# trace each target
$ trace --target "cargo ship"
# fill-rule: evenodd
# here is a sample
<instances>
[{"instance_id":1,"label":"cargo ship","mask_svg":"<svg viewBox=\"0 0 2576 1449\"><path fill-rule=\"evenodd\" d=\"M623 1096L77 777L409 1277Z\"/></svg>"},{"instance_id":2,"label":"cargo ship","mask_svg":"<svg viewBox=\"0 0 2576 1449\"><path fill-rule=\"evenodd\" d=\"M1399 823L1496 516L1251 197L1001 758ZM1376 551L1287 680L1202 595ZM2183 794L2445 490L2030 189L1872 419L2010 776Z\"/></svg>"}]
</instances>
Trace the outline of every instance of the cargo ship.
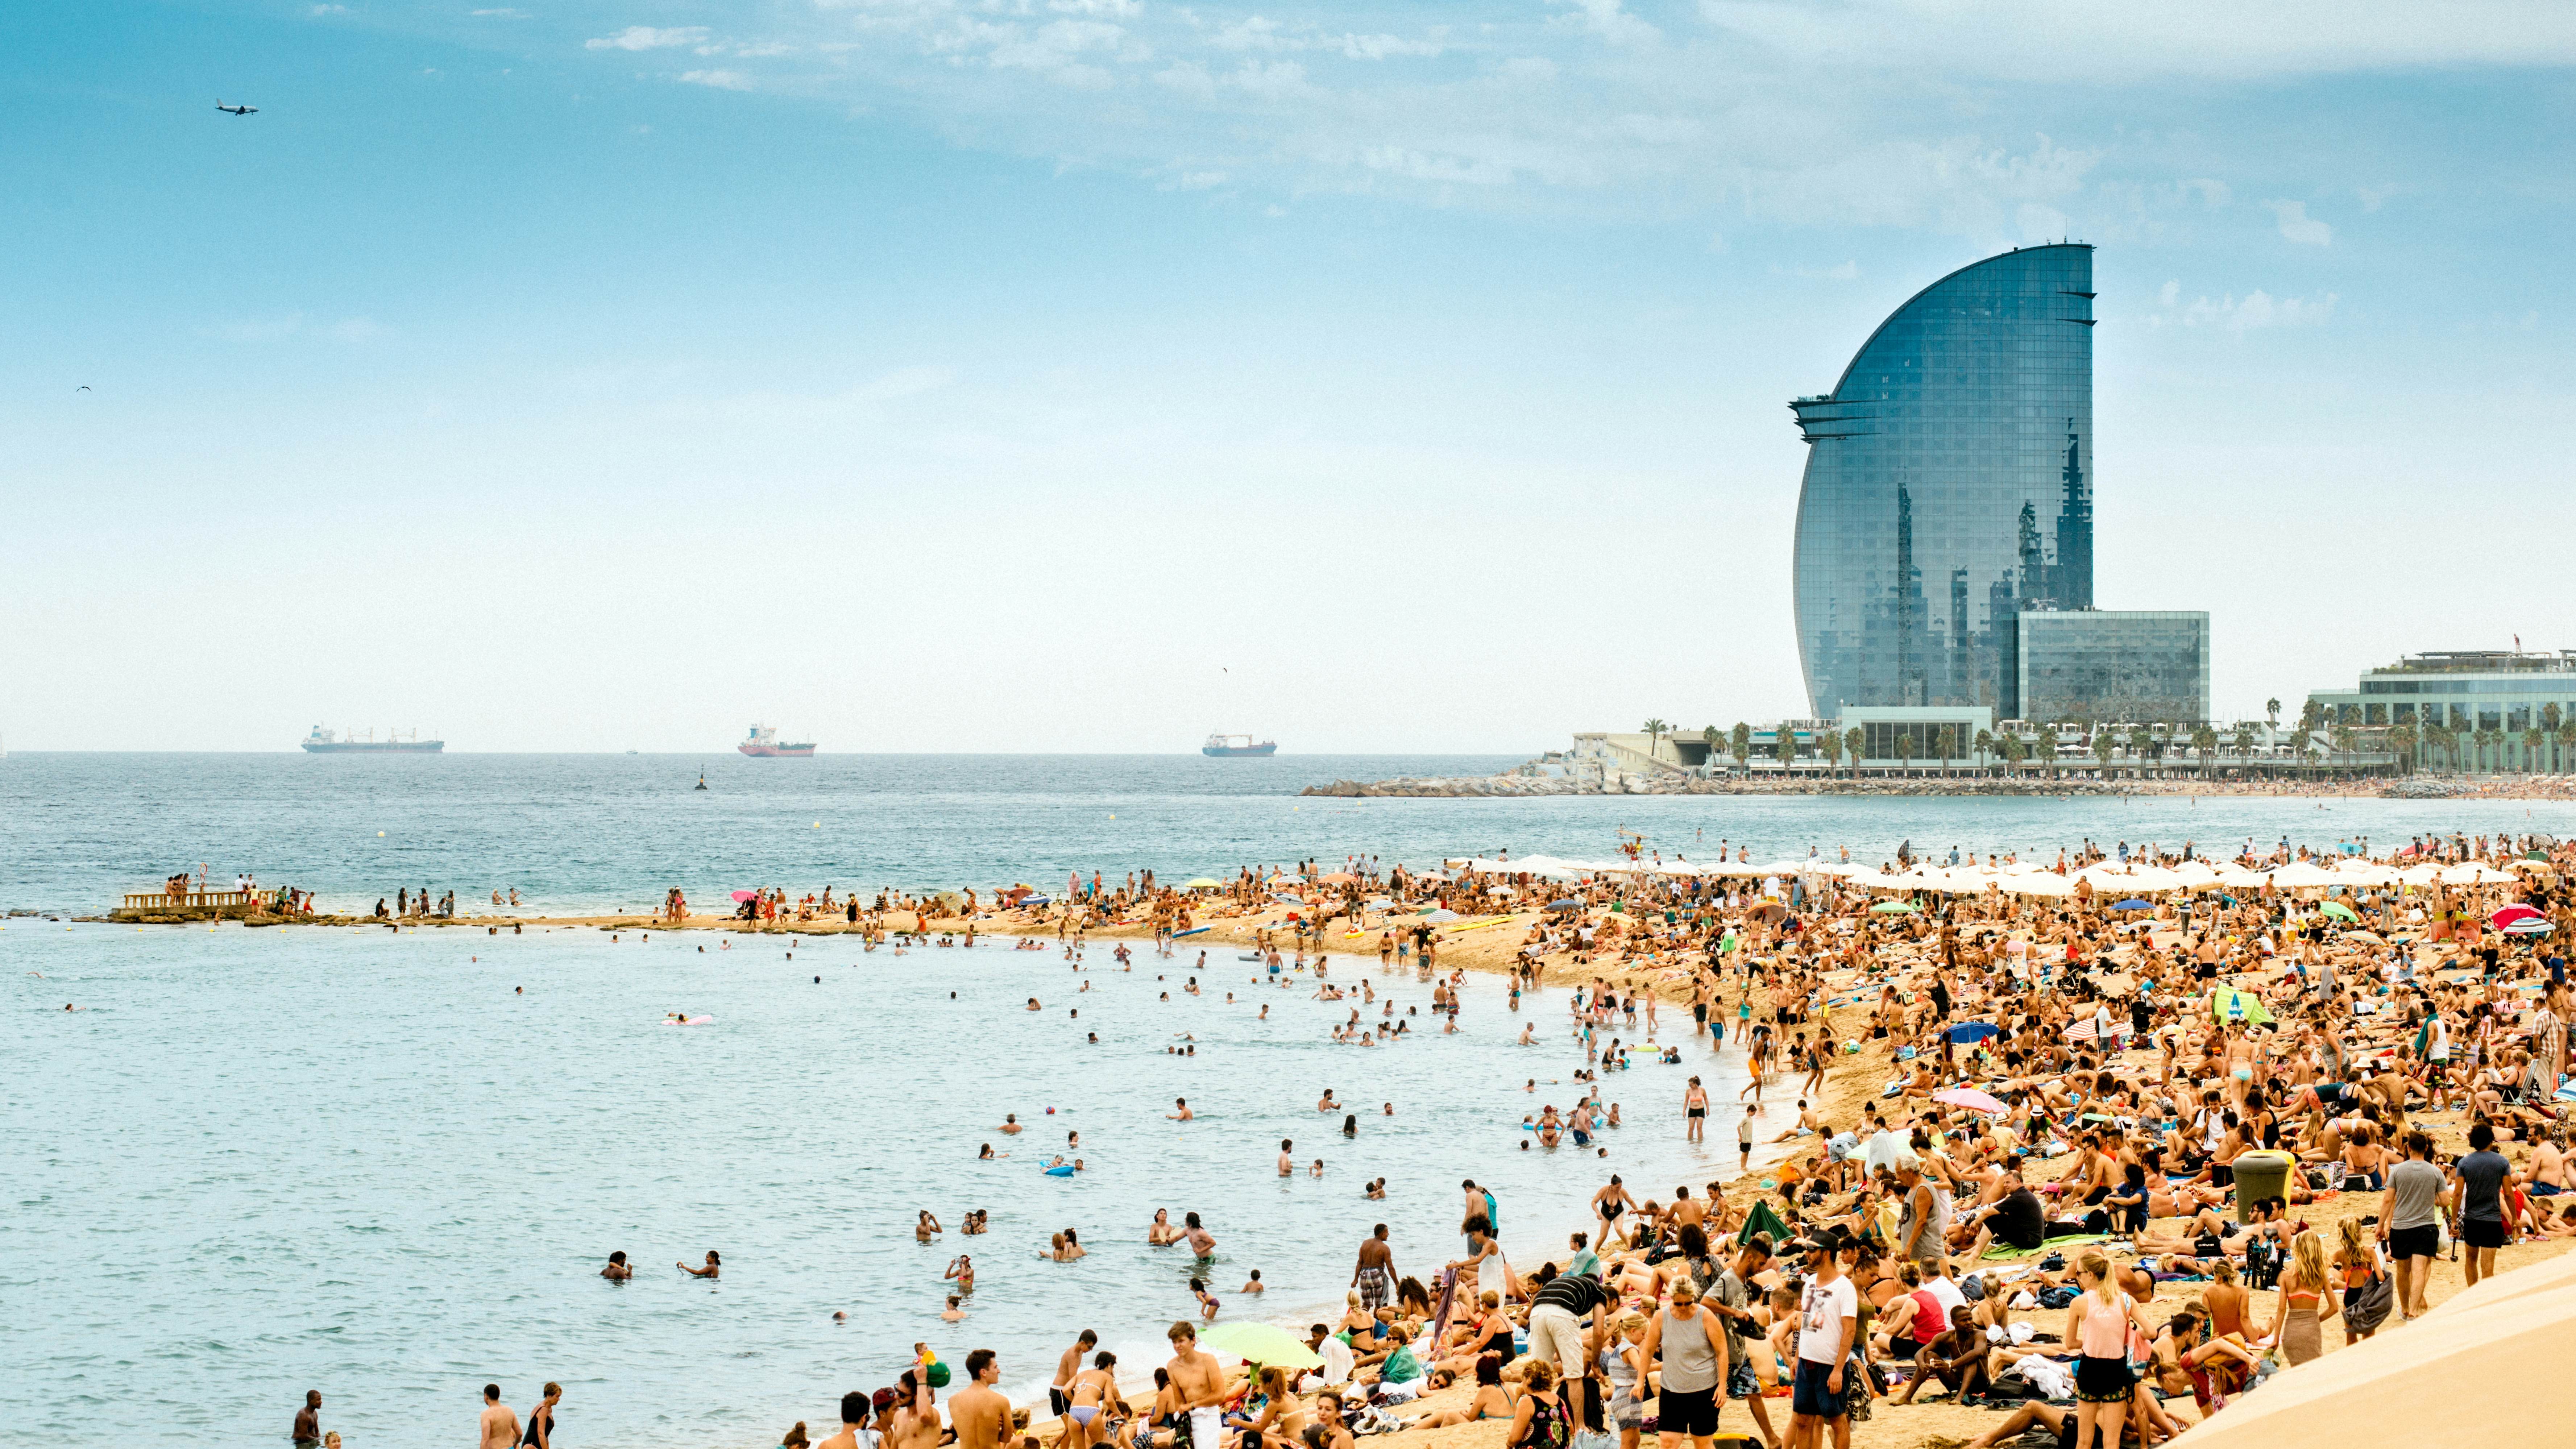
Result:
<instances>
[{"instance_id":1,"label":"cargo ship","mask_svg":"<svg viewBox=\"0 0 2576 1449\"><path fill-rule=\"evenodd\" d=\"M377 741L371 728L362 739L353 733L346 738L317 724L302 744L302 749L309 753L402 754L436 754L443 750L443 740L421 740L416 729L407 739L388 731L385 740Z\"/></svg>"},{"instance_id":2,"label":"cargo ship","mask_svg":"<svg viewBox=\"0 0 2576 1449\"><path fill-rule=\"evenodd\" d=\"M1267 740L1255 741L1250 734L1229 735L1212 733L1202 747L1202 754L1209 757L1267 757L1275 754L1278 747L1275 741Z\"/></svg>"},{"instance_id":3,"label":"cargo ship","mask_svg":"<svg viewBox=\"0 0 2576 1449\"><path fill-rule=\"evenodd\" d=\"M747 756L769 758L811 758L817 748L813 742L780 742L776 728L754 724L750 726L747 739L738 746L739 751Z\"/></svg>"}]
</instances>

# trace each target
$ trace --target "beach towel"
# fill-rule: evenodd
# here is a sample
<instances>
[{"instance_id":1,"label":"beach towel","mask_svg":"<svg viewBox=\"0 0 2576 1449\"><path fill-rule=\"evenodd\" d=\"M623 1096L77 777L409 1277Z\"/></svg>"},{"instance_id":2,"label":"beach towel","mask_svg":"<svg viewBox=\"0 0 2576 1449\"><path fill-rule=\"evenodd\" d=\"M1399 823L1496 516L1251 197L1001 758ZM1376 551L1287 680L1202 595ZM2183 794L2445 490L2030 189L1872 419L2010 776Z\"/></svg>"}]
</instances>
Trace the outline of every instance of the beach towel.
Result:
<instances>
[{"instance_id":1,"label":"beach towel","mask_svg":"<svg viewBox=\"0 0 2576 1449\"><path fill-rule=\"evenodd\" d=\"M2107 1242L2111 1236L2107 1234L2055 1236L2046 1240L2042 1247L2025 1249L2002 1243L1993 1244L1980 1256L1980 1260L2008 1260L2060 1249L2067 1246L2077 1246Z\"/></svg>"}]
</instances>

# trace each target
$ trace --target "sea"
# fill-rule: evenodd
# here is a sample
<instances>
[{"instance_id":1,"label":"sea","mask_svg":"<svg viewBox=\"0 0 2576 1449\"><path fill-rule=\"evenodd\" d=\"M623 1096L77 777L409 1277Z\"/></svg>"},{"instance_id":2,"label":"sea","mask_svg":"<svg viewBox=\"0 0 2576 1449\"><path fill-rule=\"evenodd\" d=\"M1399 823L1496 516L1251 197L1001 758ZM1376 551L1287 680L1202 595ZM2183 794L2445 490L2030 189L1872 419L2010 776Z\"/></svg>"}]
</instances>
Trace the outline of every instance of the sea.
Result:
<instances>
[{"instance_id":1,"label":"sea","mask_svg":"<svg viewBox=\"0 0 2576 1449\"><path fill-rule=\"evenodd\" d=\"M0 762L1 974L15 1030L0 1063L0 1444L261 1442L282 1437L308 1388L349 1449L460 1443L490 1382L523 1414L546 1379L561 1382L560 1444L772 1446L795 1420L828 1431L842 1391L885 1387L924 1348L950 1363L992 1347L1014 1402L1035 1402L1076 1330L1092 1327L1131 1380L1164 1360L1167 1325L1199 1314L1195 1275L1230 1319L1304 1325L1337 1311L1362 1237L1387 1223L1399 1271L1429 1280L1458 1251L1463 1178L1495 1191L1505 1245L1524 1268L1561 1253L1610 1173L1645 1198L1731 1174L1743 1055L1660 1021L1685 1058L1606 1077L1625 1121L1590 1152L1535 1149L1523 1117L1581 1094L1563 990L1512 1000L1498 981L1470 980L1455 1034L1440 1031L1425 983L1357 954L1330 958L1329 979L1378 999L1319 1001L1313 971L1271 977L1231 949L1013 950L1008 942L867 952L846 941L560 927L330 930L120 926L85 920L182 869L314 890L335 911L424 887L486 912L494 889L552 915L650 909L672 885L703 905L752 885L820 892L981 888L1152 868L1166 881L1308 859L1413 864L1505 850L1599 859L1634 837L1667 856L1935 853L2053 854L2087 840L2231 853L2247 840L2388 850L2424 833L2567 833L2576 804L2498 800L1736 797L1365 800L1298 796L1308 783L1500 769L1504 757L544 756L14 755ZM1154 1212L1200 1213L1218 1242L1213 1265L1144 1242ZM1695 1072L1721 1104L1703 1146L1682 1141L1679 1097ZM1334 1043L1352 1012L1410 1028L1383 1048ZM961 1253L976 1273L962 1322L939 1316ZM1069 1228L1090 1256L1057 1264L1045 1250ZM1795 1121L1774 1085L1761 1136ZM610 1251L631 1255L632 1282L598 1276ZM912 1229L926 1210L944 1229L926 1246ZM717 1250L719 1279L682 1274Z\"/></svg>"}]
</instances>

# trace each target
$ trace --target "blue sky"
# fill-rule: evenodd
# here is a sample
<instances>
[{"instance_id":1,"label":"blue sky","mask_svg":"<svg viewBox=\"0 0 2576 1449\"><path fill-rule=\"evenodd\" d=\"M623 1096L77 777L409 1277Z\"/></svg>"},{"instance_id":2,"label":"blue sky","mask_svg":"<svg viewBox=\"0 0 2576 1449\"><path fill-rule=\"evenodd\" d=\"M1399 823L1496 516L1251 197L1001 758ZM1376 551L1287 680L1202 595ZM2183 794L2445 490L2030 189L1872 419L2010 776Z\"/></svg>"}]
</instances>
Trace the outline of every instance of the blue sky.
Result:
<instances>
[{"instance_id":1,"label":"blue sky","mask_svg":"<svg viewBox=\"0 0 2576 1449\"><path fill-rule=\"evenodd\" d=\"M2569 646L2546 543L2575 522L2564 475L2575 11L2502 2L2399 9L1890 4L1163 5L1153 0L845 0L748 4L346 2L21 8L0 71L9 307L0 310L0 474L14 546L0 581L1 728L14 748L278 748L317 722L426 727L469 749L719 749L757 718L844 750L1187 749L1209 728L1275 733L1289 750L1534 750L1653 715L1695 726L1803 712L1787 595L1801 451L1783 403L1828 386L1877 320L1942 272L2014 243L2066 235L2097 243L2098 594L2106 606L2212 610L2219 710L2234 717L2418 648Z\"/></svg>"}]
</instances>

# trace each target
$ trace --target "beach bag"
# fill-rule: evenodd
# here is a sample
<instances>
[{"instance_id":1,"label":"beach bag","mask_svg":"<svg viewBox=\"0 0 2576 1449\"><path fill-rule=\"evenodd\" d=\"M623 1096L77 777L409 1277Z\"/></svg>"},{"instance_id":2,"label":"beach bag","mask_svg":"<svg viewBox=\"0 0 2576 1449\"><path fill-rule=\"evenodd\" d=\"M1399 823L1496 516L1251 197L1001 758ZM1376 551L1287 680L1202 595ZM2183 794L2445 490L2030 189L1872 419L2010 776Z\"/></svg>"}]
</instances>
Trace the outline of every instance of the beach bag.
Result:
<instances>
[{"instance_id":1,"label":"beach bag","mask_svg":"<svg viewBox=\"0 0 2576 1449\"><path fill-rule=\"evenodd\" d=\"M1857 1353L1845 1362L1841 1407L1851 1423L1867 1422L1872 1416L1875 1397L1868 1372Z\"/></svg>"}]
</instances>

